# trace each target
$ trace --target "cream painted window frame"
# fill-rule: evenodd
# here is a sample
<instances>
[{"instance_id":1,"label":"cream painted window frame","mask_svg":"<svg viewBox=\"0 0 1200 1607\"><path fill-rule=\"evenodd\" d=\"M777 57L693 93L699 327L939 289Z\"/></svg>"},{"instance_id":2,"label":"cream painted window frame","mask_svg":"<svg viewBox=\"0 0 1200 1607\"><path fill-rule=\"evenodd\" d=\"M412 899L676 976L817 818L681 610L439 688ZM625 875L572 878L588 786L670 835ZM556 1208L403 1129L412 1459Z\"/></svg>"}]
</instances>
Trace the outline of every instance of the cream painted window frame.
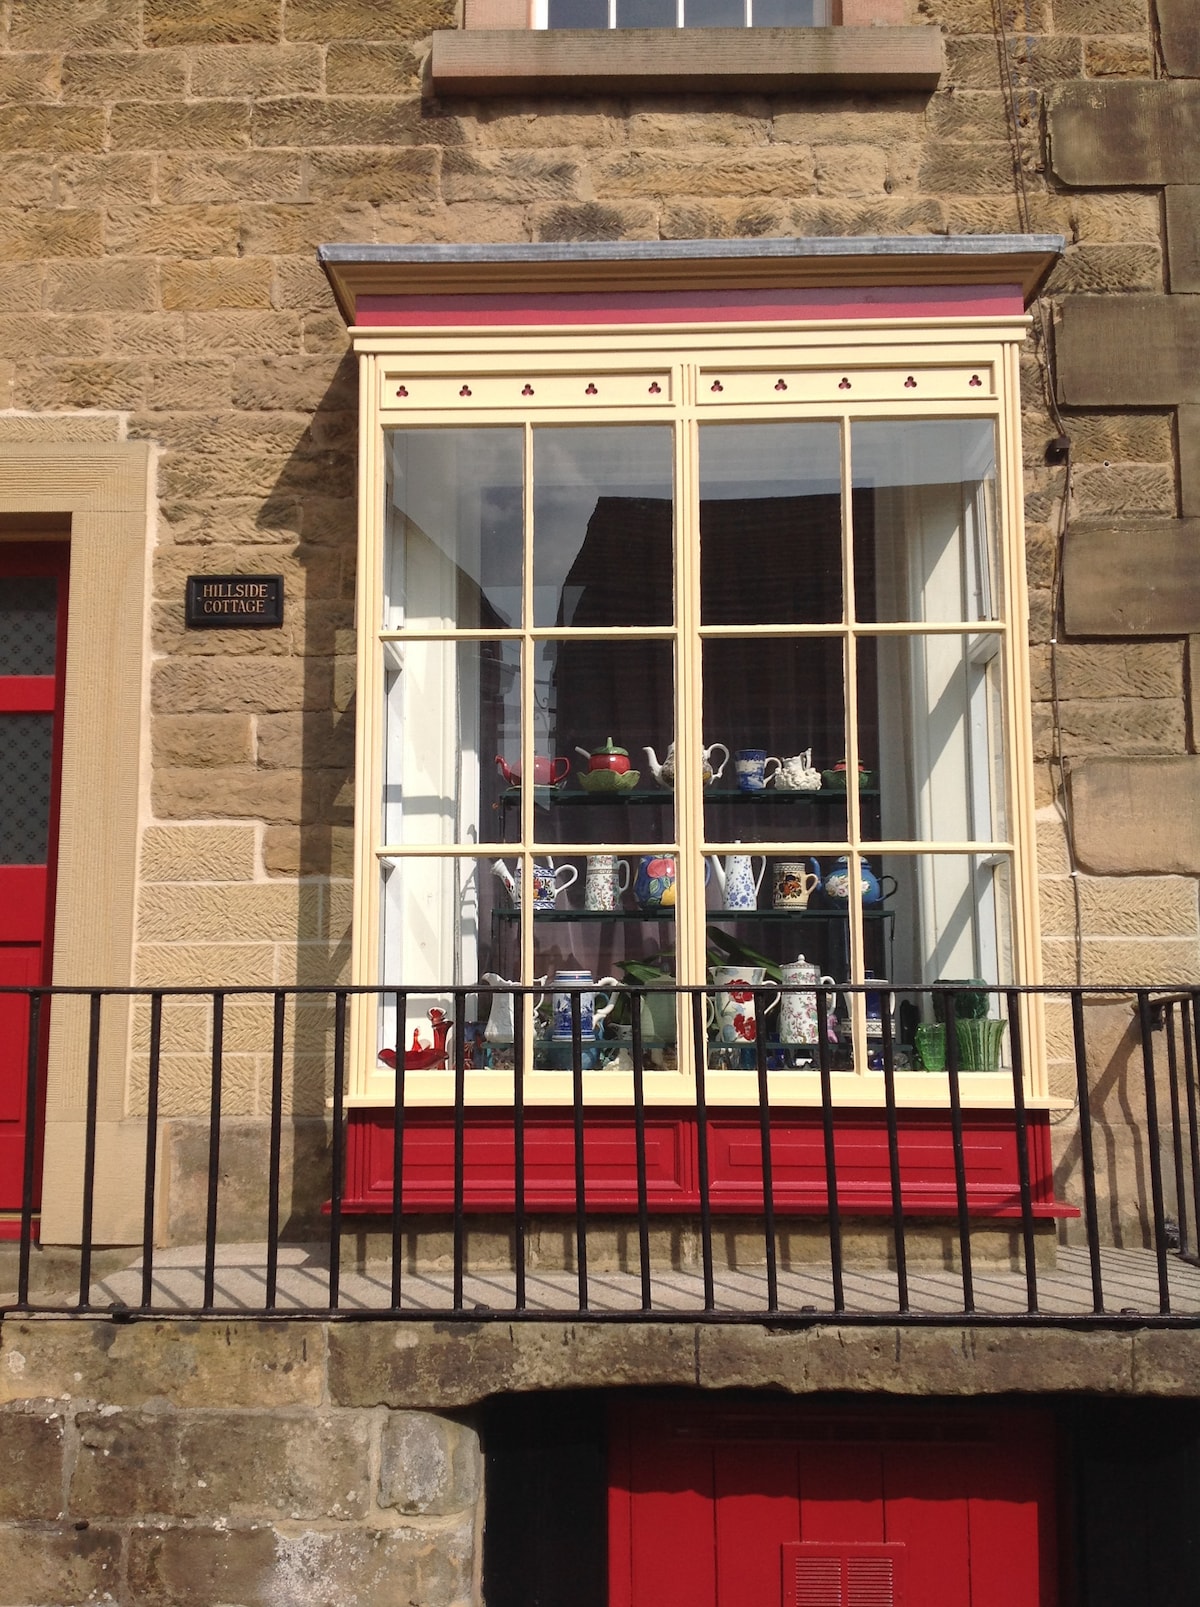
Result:
<instances>
[{"instance_id":1,"label":"cream painted window frame","mask_svg":"<svg viewBox=\"0 0 1200 1607\"><path fill-rule=\"evenodd\" d=\"M704 982L705 920L703 889L704 824L698 765L688 761L700 742L698 679L689 671L703 641L724 628L699 626L699 563L679 532L696 513L695 445L701 420L729 422L989 417L996 426L1000 570L1006 615L986 628L1000 640L1007 730L1007 842L990 844L871 840L870 852L1003 853L1012 863L1014 984L1037 984L1041 978L1033 836L1033 771L1020 449L1019 352L1030 322L1025 315L661 327L630 326L355 333L361 369L358 590L357 823L352 973L356 983L379 985L380 861L433 854L483 859L502 852L526 865L547 850L534 844L532 793L523 802L521 844L403 845L380 842L383 675L384 431L391 427L524 424L542 424L676 422L677 611L676 744L676 841L680 881L677 942L683 981ZM374 999L363 997L352 1012L348 1106L393 1105L394 1077L377 1063ZM867 1071L865 1001L858 994L852 1016L857 1072L834 1078L834 1103L857 1108L883 1105L883 1075ZM1041 1011L1028 997L1020 1005L1026 1100L1034 1108L1049 1105ZM979 622L853 625L763 626L763 635L975 634ZM687 1032L680 1032L679 1070L646 1072L647 1104L686 1107L696 1094ZM771 1105L805 1107L821 1100L817 1072L771 1072ZM484 1069L467 1074L467 1105L506 1105L514 1097L512 1072ZM633 1101L628 1073L604 1069L583 1073L588 1104L620 1107ZM975 1073L963 1084L963 1103L979 1109L1012 1104L1011 1075ZM408 1071L405 1103L443 1107L452 1101L453 1073ZM896 1075L897 1098L908 1108L945 1108L944 1079L903 1072ZM526 1068L522 1082L527 1103L551 1106L570 1103L570 1077ZM706 1071L710 1104L754 1102L753 1073ZM522 630L445 631L448 639L538 639L527 610ZM854 861L861 851L857 794L849 790L847 843ZM533 977L533 924L522 920L522 975ZM852 974L862 975L861 925L852 927ZM522 760L532 774L534 729L525 721ZM848 766L857 765L857 722L848 722ZM792 843L755 843L756 853L798 852ZM559 844L558 855L595 853L596 844ZM787 401L781 402L775 379L787 375ZM720 375L721 400L713 402L711 380ZM532 381L537 406L520 395ZM525 1041L533 1042L530 1004Z\"/></svg>"}]
</instances>

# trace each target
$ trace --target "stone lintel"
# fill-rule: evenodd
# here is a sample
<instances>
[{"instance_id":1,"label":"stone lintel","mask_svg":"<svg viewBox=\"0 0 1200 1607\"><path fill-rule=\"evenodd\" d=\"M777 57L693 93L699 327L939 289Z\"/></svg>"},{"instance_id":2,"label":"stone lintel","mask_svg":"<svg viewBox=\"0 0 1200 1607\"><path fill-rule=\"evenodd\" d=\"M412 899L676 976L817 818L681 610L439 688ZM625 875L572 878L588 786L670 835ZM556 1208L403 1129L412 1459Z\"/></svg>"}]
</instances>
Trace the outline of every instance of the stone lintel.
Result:
<instances>
[{"instance_id":1,"label":"stone lintel","mask_svg":"<svg viewBox=\"0 0 1200 1607\"><path fill-rule=\"evenodd\" d=\"M798 90L933 91L943 68L942 36L935 26L837 28L546 30L500 28L436 31L433 36L429 84L439 96L751 91L759 94Z\"/></svg>"},{"instance_id":2,"label":"stone lintel","mask_svg":"<svg viewBox=\"0 0 1200 1607\"><path fill-rule=\"evenodd\" d=\"M1119 521L1077 520L1070 525L1065 546L1063 588L1066 630L1072 636L1179 636L1200 633L1200 519L1132 519Z\"/></svg>"},{"instance_id":3,"label":"stone lintel","mask_svg":"<svg viewBox=\"0 0 1200 1607\"><path fill-rule=\"evenodd\" d=\"M1165 192L1166 212L1166 226L1170 287L1173 292L1200 292L1200 185L1168 186Z\"/></svg>"},{"instance_id":4,"label":"stone lintel","mask_svg":"<svg viewBox=\"0 0 1200 1607\"><path fill-rule=\"evenodd\" d=\"M1051 96L1048 119L1052 167L1058 178L1069 185L1113 188L1123 185L1157 186L1200 182L1200 82L1161 80L1085 80L1065 84ZM1190 25L1195 31L1194 0L1180 0L1180 8L1192 11Z\"/></svg>"},{"instance_id":5,"label":"stone lintel","mask_svg":"<svg viewBox=\"0 0 1200 1607\"><path fill-rule=\"evenodd\" d=\"M1200 78L1200 19L1197 15L1196 0L1155 0L1164 56L1168 73L1174 78Z\"/></svg>"},{"instance_id":6,"label":"stone lintel","mask_svg":"<svg viewBox=\"0 0 1200 1607\"><path fill-rule=\"evenodd\" d=\"M1083 870L1096 875L1200 875L1200 755L1176 755L1140 758L1095 758L1074 763L1070 776L1074 843L1077 862Z\"/></svg>"},{"instance_id":7,"label":"stone lintel","mask_svg":"<svg viewBox=\"0 0 1200 1607\"><path fill-rule=\"evenodd\" d=\"M1186 296L1069 296L1063 299L1055 341L1059 400L1067 405L1113 407L1166 406L1187 402L1200 403L1200 297Z\"/></svg>"}]
</instances>

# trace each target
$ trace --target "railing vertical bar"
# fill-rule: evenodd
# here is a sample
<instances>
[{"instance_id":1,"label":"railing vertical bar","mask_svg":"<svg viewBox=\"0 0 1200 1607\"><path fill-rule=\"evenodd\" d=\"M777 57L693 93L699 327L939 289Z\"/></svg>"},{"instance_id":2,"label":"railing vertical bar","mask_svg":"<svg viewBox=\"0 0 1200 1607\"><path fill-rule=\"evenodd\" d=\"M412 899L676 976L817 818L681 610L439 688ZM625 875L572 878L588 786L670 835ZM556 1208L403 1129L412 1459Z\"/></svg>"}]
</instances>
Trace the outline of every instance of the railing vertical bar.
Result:
<instances>
[{"instance_id":1,"label":"railing vertical bar","mask_svg":"<svg viewBox=\"0 0 1200 1607\"><path fill-rule=\"evenodd\" d=\"M401 1310L404 1254L403 1235L404 1160L406 1108L407 1047L406 1042L407 992L398 989L394 995L395 1030L394 1039L395 1070L392 1142L392 1171L393 1181L390 1224L390 1310Z\"/></svg>"},{"instance_id":2,"label":"railing vertical bar","mask_svg":"<svg viewBox=\"0 0 1200 1607\"><path fill-rule=\"evenodd\" d=\"M273 1019L270 1106L267 1248L265 1306L268 1311L276 1309L279 1249L284 1044L287 996L284 990L276 989L273 996Z\"/></svg>"},{"instance_id":3,"label":"railing vertical bar","mask_svg":"<svg viewBox=\"0 0 1200 1607\"><path fill-rule=\"evenodd\" d=\"M510 996L514 1028L514 1195L515 1310L524 1311L527 1306L526 1270L527 1248L526 1189L525 1072L525 1013L523 996Z\"/></svg>"},{"instance_id":4,"label":"railing vertical bar","mask_svg":"<svg viewBox=\"0 0 1200 1607\"><path fill-rule=\"evenodd\" d=\"M17 1308L28 1308L36 1189L36 1168L39 1091L39 1068L44 994L34 991L29 997L28 1036L26 1063L25 1120L17 1294Z\"/></svg>"},{"instance_id":5,"label":"railing vertical bar","mask_svg":"<svg viewBox=\"0 0 1200 1607\"><path fill-rule=\"evenodd\" d=\"M143 1309L150 1307L153 1295L155 1199L157 1182L157 1132L160 1089L163 994L161 990L153 990L150 1000L151 1012L147 1080L146 1136L144 1166L142 1266L140 1304Z\"/></svg>"},{"instance_id":6,"label":"railing vertical bar","mask_svg":"<svg viewBox=\"0 0 1200 1607\"><path fill-rule=\"evenodd\" d=\"M102 994L93 990L89 997L89 1020L84 1158L82 1186L81 1258L80 1265L79 1307L85 1309L90 1307L91 1264L93 1252L97 1122L99 1081L99 1064Z\"/></svg>"},{"instance_id":7,"label":"railing vertical bar","mask_svg":"<svg viewBox=\"0 0 1200 1607\"><path fill-rule=\"evenodd\" d=\"M905 1315L911 1310L907 1271L906 1237L899 1149L899 1129L895 1085L894 1040L892 1017L895 996L888 990L881 995L881 1021L886 1124L888 1139L889 1170L897 1283L898 1312Z\"/></svg>"},{"instance_id":8,"label":"railing vertical bar","mask_svg":"<svg viewBox=\"0 0 1200 1607\"><path fill-rule=\"evenodd\" d=\"M331 1188L329 1246L329 1309L338 1310L340 1296L342 1201L344 1192L346 1052L348 997L344 989L337 989L335 995L331 1173Z\"/></svg>"},{"instance_id":9,"label":"railing vertical bar","mask_svg":"<svg viewBox=\"0 0 1200 1607\"><path fill-rule=\"evenodd\" d=\"M761 1163L763 1186L764 1236L767 1286L767 1312L775 1315L779 1310L778 1283L776 1252L776 1231L769 1096L769 1082L764 1018L771 999L764 991L755 991L755 1018L756 1024L755 1047L758 1093Z\"/></svg>"},{"instance_id":10,"label":"railing vertical bar","mask_svg":"<svg viewBox=\"0 0 1200 1607\"><path fill-rule=\"evenodd\" d=\"M1019 994L1011 989L1006 997L1012 1058L1012 1073L1015 1129L1027 1300L1027 1310L1035 1315L1039 1309L1036 1257L1036 1239L1029 1157L1029 1137L1024 1085L1023 1045Z\"/></svg>"},{"instance_id":11,"label":"railing vertical bar","mask_svg":"<svg viewBox=\"0 0 1200 1607\"><path fill-rule=\"evenodd\" d=\"M1189 1151L1192 1179L1192 1219L1196 1241L1191 1247L1192 1257L1200 1256L1200 1114L1197 1109L1197 1056L1196 1052L1197 1034L1200 1030L1200 995L1194 994L1189 997L1186 1008L1186 1030L1184 1036L1185 1064L1185 1089L1189 1120Z\"/></svg>"},{"instance_id":12,"label":"railing vertical bar","mask_svg":"<svg viewBox=\"0 0 1200 1607\"><path fill-rule=\"evenodd\" d=\"M1164 1200L1159 1135L1158 1105L1155 1067L1151 1036L1153 1028L1149 993L1142 988L1137 994L1139 1025L1141 1037L1145 1096L1148 1156L1151 1183L1154 1241L1157 1271L1160 1314L1169 1314L1171 1309L1166 1239L1164 1228Z\"/></svg>"},{"instance_id":13,"label":"railing vertical bar","mask_svg":"<svg viewBox=\"0 0 1200 1607\"><path fill-rule=\"evenodd\" d=\"M1098 1207L1096 1184L1091 1108L1082 994L1077 990L1071 992L1072 1025L1081 1157L1084 1189L1084 1207L1094 1314L1102 1315L1105 1310L1099 1236Z\"/></svg>"},{"instance_id":14,"label":"railing vertical bar","mask_svg":"<svg viewBox=\"0 0 1200 1607\"><path fill-rule=\"evenodd\" d=\"M652 1293L650 1263L649 1222L644 1089L644 1055L642 1014L645 991L641 989L630 996L632 1013L631 1028L632 1078L634 1107L635 1155L638 1207L638 1232L641 1311L652 1311Z\"/></svg>"},{"instance_id":15,"label":"railing vertical bar","mask_svg":"<svg viewBox=\"0 0 1200 1607\"><path fill-rule=\"evenodd\" d=\"M224 994L218 991L212 994L212 1035L210 1065L210 1098L205 1243L202 1309L209 1310L214 1304L216 1250L220 1164L223 1079Z\"/></svg>"},{"instance_id":16,"label":"railing vertical bar","mask_svg":"<svg viewBox=\"0 0 1200 1607\"><path fill-rule=\"evenodd\" d=\"M821 1112L826 1179L833 1304L835 1312L845 1312L845 1300L842 1227L838 1184L828 1029L828 1000L824 989L818 988L816 993L817 1013L818 1059L821 1097Z\"/></svg>"},{"instance_id":17,"label":"railing vertical bar","mask_svg":"<svg viewBox=\"0 0 1200 1607\"><path fill-rule=\"evenodd\" d=\"M961 1274L964 1314L972 1314L975 1310L969 1203L966 1172L955 993L945 992L947 1068L950 1100Z\"/></svg>"},{"instance_id":18,"label":"railing vertical bar","mask_svg":"<svg viewBox=\"0 0 1200 1607\"><path fill-rule=\"evenodd\" d=\"M576 990L570 993L571 1027L570 1045L573 1097L575 1188L575 1224L578 1309L585 1312L588 1308L588 1271L584 1099L582 1054L581 994Z\"/></svg>"},{"instance_id":19,"label":"railing vertical bar","mask_svg":"<svg viewBox=\"0 0 1200 1607\"><path fill-rule=\"evenodd\" d=\"M454 1312L459 1313L464 1309L464 1296L466 1241L465 1191L465 1045L462 1027L462 1011L457 1005L454 1038L454 1167L453 1198L453 1282L452 1305Z\"/></svg>"},{"instance_id":20,"label":"railing vertical bar","mask_svg":"<svg viewBox=\"0 0 1200 1607\"><path fill-rule=\"evenodd\" d=\"M711 1200L706 1086L707 1036L705 1025L705 997L702 991L694 990L690 995L694 1052L698 1178L700 1197L701 1243L705 1313L715 1310L715 1291L713 1261Z\"/></svg>"},{"instance_id":21,"label":"railing vertical bar","mask_svg":"<svg viewBox=\"0 0 1200 1607\"><path fill-rule=\"evenodd\" d=\"M1168 1082L1178 1235L1181 1249L1187 1238L1187 1194L1184 1171L1182 1108L1180 1100L1177 1027L1181 1014L1175 1001L1170 1001L1165 1010L1168 1068Z\"/></svg>"}]
</instances>

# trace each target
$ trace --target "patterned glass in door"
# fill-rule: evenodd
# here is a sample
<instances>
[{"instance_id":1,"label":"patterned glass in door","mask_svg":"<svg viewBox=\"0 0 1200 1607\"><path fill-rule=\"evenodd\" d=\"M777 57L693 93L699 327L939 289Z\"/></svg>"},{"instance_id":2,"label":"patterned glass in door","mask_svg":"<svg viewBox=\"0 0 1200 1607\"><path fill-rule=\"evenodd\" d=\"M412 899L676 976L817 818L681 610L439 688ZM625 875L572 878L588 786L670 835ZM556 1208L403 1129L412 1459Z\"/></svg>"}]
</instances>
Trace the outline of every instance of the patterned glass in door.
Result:
<instances>
[{"instance_id":1,"label":"patterned glass in door","mask_svg":"<svg viewBox=\"0 0 1200 1607\"><path fill-rule=\"evenodd\" d=\"M54 870L57 833L58 761L61 727L69 546L65 542L0 542L0 990L36 987L51 981ZM16 1232L15 1214L20 1208L28 1119L27 1100L30 1006L27 993L0 991L0 1239ZM44 1061L44 1029L36 1052Z\"/></svg>"}]
</instances>

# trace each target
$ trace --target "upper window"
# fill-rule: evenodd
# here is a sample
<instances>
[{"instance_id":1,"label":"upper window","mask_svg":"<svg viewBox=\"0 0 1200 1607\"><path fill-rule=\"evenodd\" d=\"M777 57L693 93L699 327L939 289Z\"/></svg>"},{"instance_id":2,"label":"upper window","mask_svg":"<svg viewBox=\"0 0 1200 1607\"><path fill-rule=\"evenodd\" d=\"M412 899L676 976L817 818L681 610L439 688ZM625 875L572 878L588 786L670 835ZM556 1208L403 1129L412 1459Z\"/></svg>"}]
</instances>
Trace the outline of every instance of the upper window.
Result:
<instances>
[{"instance_id":1,"label":"upper window","mask_svg":"<svg viewBox=\"0 0 1200 1607\"><path fill-rule=\"evenodd\" d=\"M567 29L786 27L829 26L832 20L830 0L534 0L534 26L538 28Z\"/></svg>"},{"instance_id":2,"label":"upper window","mask_svg":"<svg viewBox=\"0 0 1200 1607\"><path fill-rule=\"evenodd\" d=\"M555 337L424 335L371 359L380 444L360 566L360 790L356 980L395 990L358 1019L358 1094L382 1093L389 1076L377 1058L463 989L486 1046L470 1072L469 1100L509 1098L519 1032L508 1005L468 991L487 982L547 983L545 1001L525 1016L525 1097L561 1099L570 1052L551 1020L554 976L569 972L663 986L643 1011L648 1099L670 1101L695 1074L693 1024L668 991L675 982L711 988L704 1042L709 1098L754 1100L754 1072L724 980L824 982L837 1072L866 1100L879 1080L878 1005L838 984L912 986L971 977L999 986L1034 979L1028 860L1029 772L1020 549L1007 487L1016 483L1013 327L939 330L927 324L899 332L864 328L855 339L755 328ZM814 992L767 1017L775 1102L814 1093ZM627 1101L631 1022L618 1005L585 1049L589 1098ZM450 1073L409 1073L408 1097L446 1098ZM914 995L898 1042L912 1043L920 1002ZM915 1069L901 1093L928 1092Z\"/></svg>"}]
</instances>

